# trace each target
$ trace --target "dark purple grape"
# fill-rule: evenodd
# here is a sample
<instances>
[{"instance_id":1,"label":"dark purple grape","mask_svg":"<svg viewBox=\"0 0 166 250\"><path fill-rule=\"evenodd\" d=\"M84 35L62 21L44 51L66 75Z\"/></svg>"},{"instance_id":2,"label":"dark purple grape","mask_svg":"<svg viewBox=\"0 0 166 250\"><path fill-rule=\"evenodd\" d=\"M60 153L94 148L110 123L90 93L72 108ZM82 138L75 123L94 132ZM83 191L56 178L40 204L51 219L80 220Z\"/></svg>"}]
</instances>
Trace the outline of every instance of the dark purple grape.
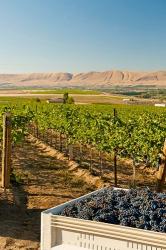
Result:
<instances>
[{"instance_id":1,"label":"dark purple grape","mask_svg":"<svg viewBox=\"0 0 166 250\"><path fill-rule=\"evenodd\" d=\"M161 193L151 192L149 188L141 189L131 189L127 191L121 190L117 190L110 188L106 188L98 193L82 200L71 205L66 206L60 214L60 215L65 216L87 220L91 220L108 223L115 224L119 224L123 226L133 227L141 229L150 230L166 233L166 193Z\"/></svg>"}]
</instances>

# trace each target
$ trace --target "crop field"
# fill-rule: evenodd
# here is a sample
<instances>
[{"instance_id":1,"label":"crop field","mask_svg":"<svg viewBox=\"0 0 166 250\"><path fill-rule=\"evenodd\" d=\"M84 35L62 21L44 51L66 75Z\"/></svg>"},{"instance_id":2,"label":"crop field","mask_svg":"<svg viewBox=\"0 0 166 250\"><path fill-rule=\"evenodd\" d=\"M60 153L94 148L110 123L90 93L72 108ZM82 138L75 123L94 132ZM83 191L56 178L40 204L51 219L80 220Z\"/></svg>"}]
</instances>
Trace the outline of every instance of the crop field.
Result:
<instances>
[{"instance_id":1,"label":"crop field","mask_svg":"<svg viewBox=\"0 0 166 250\"><path fill-rule=\"evenodd\" d=\"M0 132L1 150L2 148L3 126L2 117L5 112L11 112L12 134L12 161L11 184L10 188L5 191L1 188L0 191L0 219L3 223L0 226L0 249L39 249L40 233L40 211L64 202L96 189L104 186L133 187L143 187L148 186L154 191L156 187L156 173L158 169L160 155L163 147L166 136L166 112L164 108L159 108L147 106L109 105L75 105L53 104L47 103L42 101L38 103L35 99L27 98L10 98L6 99L4 98L0 104ZM166 192L166 184L162 189Z\"/></svg>"},{"instance_id":2,"label":"crop field","mask_svg":"<svg viewBox=\"0 0 166 250\"><path fill-rule=\"evenodd\" d=\"M0 103L4 102L22 101L22 99L27 100L34 100L38 97L42 103L43 102L50 98L62 98L64 93L68 92L67 93L74 98L75 102L75 103L82 104L91 104L95 103L112 104L123 104L123 98L125 98L125 96L119 95L115 95L108 93L98 91L90 90L69 89L51 90L46 90L42 89L40 90L0 90Z\"/></svg>"},{"instance_id":3,"label":"crop field","mask_svg":"<svg viewBox=\"0 0 166 250\"><path fill-rule=\"evenodd\" d=\"M65 89L54 89L50 90L49 88L49 90L45 89L33 90L28 90L24 92L28 92L34 94L63 94L67 92L67 93L72 94L87 95L97 95L101 94L101 92L96 90L89 90L75 89L73 88L69 89L63 88Z\"/></svg>"}]
</instances>

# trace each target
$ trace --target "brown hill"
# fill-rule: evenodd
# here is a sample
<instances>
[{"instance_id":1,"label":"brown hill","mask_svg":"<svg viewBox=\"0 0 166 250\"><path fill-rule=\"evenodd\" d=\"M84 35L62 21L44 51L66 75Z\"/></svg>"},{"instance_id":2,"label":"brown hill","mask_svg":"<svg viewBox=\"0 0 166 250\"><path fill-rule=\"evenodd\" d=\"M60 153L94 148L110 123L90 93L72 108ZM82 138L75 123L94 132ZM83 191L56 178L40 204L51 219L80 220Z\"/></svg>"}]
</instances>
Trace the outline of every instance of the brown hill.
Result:
<instances>
[{"instance_id":1,"label":"brown hill","mask_svg":"<svg viewBox=\"0 0 166 250\"><path fill-rule=\"evenodd\" d=\"M56 86L65 87L77 87L77 86L98 88L99 87L108 87L108 88L112 85L153 85L159 86L166 87L166 71L148 72L140 72L118 71L107 71L103 72L92 72L75 74L67 73L42 73L20 74L0 74L0 87L25 87L29 86L34 87L38 86L49 87L58 87Z\"/></svg>"}]
</instances>

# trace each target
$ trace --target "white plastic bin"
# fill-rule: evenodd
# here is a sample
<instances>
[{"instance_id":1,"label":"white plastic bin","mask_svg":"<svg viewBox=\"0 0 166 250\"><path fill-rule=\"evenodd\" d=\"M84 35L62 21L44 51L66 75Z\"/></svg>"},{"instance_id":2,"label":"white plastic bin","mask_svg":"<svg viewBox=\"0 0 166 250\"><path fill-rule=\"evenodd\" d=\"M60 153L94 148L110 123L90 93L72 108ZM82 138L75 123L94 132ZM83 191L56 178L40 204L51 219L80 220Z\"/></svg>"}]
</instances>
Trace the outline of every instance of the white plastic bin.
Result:
<instances>
[{"instance_id":1,"label":"white plastic bin","mask_svg":"<svg viewBox=\"0 0 166 250\"><path fill-rule=\"evenodd\" d=\"M73 203L87 197L92 194L98 193L101 189L73 200L60 205L42 212L41 217L41 250L72 249L77 249L104 250L166 250L166 234L145 230L116 225L99 222L90 221L79 219L66 217L57 215L63 208L69 204Z\"/></svg>"}]
</instances>

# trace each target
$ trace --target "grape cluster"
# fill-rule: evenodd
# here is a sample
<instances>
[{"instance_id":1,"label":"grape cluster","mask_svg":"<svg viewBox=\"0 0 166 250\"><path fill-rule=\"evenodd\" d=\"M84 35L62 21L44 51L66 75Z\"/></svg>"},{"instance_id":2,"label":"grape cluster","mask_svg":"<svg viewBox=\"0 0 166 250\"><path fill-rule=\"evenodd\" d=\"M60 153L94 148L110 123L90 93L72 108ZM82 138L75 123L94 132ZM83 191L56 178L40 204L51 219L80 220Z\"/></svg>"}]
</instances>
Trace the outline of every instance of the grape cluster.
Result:
<instances>
[{"instance_id":1,"label":"grape cluster","mask_svg":"<svg viewBox=\"0 0 166 250\"><path fill-rule=\"evenodd\" d=\"M141 189L131 189L127 191L120 189L105 188L105 189L84 199L69 205L64 208L59 215L87 220L91 220L95 221L102 222L143 229L166 233L166 193L162 193L150 192L149 188Z\"/></svg>"}]
</instances>

